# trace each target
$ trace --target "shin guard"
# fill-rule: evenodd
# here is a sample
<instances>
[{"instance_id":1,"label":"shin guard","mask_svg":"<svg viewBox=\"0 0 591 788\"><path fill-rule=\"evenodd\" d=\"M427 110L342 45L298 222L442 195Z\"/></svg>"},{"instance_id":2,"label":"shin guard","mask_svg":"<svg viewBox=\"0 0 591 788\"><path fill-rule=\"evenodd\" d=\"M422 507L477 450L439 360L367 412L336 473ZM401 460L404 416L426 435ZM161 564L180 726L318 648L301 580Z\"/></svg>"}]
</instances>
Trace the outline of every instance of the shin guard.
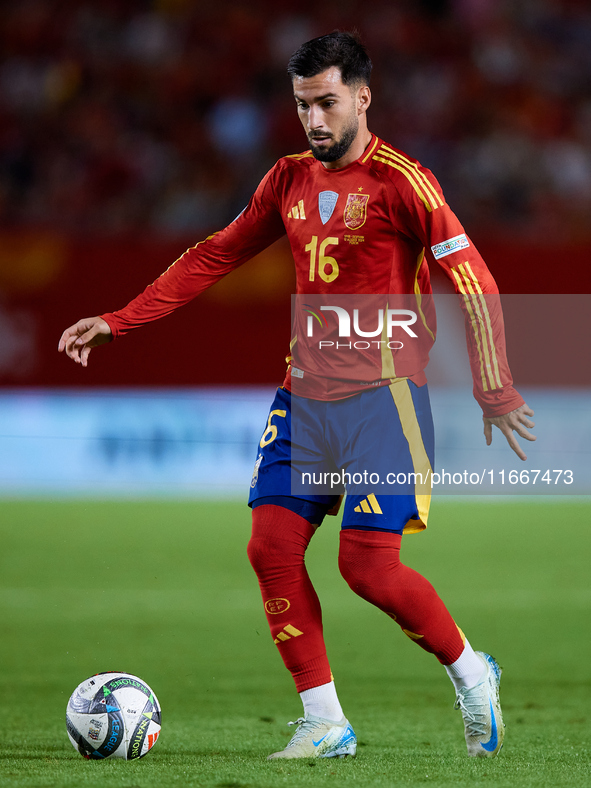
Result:
<instances>
[{"instance_id":1,"label":"shin guard","mask_svg":"<svg viewBox=\"0 0 591 788\"><path fill-rule=\"evenodd\" d=\"M252 534L248 547L248 556L258 578L265 610L271 633L286 666L293 676L298 692L330 682L332 678L324 644L320 603L307 572L304 558L306 549L315 531L315 526L297 514L283 507L274 505L261 505L253 510L253 525Z\"/></svg>"},{"instance_id":2,"label":"shin guard","mask_svg":"<svg viewBox=\"0 0 591 788\"><path fill-rule=\"evenodd\" d=\"M402 536L398 534L378 531L366 531L347 529L342 531L339 558L339 566L341 573L353 591L388 615L400 625L404 633L425 650L432 653L444 664L450 664L459 658L464 646L464 637L431 584L421 575L412 569L400 563L399 554Z\"/></svg>"}]
</instances>

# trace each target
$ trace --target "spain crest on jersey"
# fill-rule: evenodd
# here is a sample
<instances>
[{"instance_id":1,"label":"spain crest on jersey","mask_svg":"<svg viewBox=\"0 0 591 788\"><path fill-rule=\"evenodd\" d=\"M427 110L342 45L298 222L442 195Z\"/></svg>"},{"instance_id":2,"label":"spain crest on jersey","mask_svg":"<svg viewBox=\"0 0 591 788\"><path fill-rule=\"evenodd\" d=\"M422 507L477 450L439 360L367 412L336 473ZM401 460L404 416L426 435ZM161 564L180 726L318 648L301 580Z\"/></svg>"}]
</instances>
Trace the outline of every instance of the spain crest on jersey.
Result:
<instances>
[{"instance_id":1,"label":"spain crest on jersey","mask_svg":"<svg viewBox=\"0 0 591 788\"><path fill-rule=\"evenodd\" d=\"M367 217L367 207L369 199L369 194L349 193L344 211L344 222L347 228L354 230L358 229L365 224Z\"/></svg>"}]
</instances>

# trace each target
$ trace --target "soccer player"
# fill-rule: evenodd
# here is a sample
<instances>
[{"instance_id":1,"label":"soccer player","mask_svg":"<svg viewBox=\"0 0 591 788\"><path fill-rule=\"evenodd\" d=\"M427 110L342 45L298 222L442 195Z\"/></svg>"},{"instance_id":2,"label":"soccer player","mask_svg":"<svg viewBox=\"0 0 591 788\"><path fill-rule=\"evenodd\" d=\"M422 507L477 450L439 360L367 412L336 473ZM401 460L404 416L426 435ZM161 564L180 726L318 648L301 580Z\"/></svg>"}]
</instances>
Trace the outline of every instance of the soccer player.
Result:
<instances>
[{"instance_id":1,"label":"soccer player","mask_svg":"<svg viewBox=\"0 0 591 788\"><path fill-rule=\"evenodd\" d=\"M532 441L533 413L513 387L506 359L502 318L496 300L497 288L484 262L448 205L432 172L368 131L366 114L370 104L371 61L355 34L335 32L303 44L288 64L298 114L309 141L309 151L280 159L264 178L244 211L227 227L188 250L152 284L121 310L81 320L63 333L58 348L84 367L92 349L145 323L167 315L287 233L296 267L297 293L316 298L308 316L322 325L316 304L333 304L343 293L370 298L384 294L413 296L422 318L421 301L431 293L428 263L439 262L462 300L476 398L483 408L486 443L491 444L493 424L501 430L520 459L527 459L514 434ZM292 427L306 436L303 451L313 467L358 471L376 452L390 469L428 474L433 466L433 433L422 354L399 361L396 341L376 340L348 366L334 358L326 364L300 333L293 338L286 379L277 393L258 447L250 497L253 527L247 554L258 577L271 634L303 700L303 714L290 744L269 758L340 757L356 754L356 737L340 705L325 649L320 604L303 562L307 546L326 515L336 511L341 497L308 489L293 495L290 478L292 407L300 410ZM504 728L499 701L500 667L489 654L474 650L429 582L398 559L403 534L422 530L427 524L429 496L419 485L392 496L369 487L360 491L347 484L339 551L339 569L353 591L389 615L416 644L435 656L452 680L463 719L468 755L493 758L503 745ZM380 318L393 317L385 303ZM424 318L424 333L434 334Z\"/></svg>"}]
</instances>

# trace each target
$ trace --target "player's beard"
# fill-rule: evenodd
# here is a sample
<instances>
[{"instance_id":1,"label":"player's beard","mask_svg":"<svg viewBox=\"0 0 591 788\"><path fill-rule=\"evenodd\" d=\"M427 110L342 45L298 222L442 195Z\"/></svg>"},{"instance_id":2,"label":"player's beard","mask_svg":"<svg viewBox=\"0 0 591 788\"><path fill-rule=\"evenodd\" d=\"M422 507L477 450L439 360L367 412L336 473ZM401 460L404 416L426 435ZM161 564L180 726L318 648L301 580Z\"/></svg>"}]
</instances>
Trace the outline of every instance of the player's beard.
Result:
<instances>
[{"instance_id":1,"label":"player's beard","mask_svg":"<svg viewBox=\"0 0 591 788\"><path fill-rule=\"evenodd\" d=\"M329 147L318 147L313 144L313 137L309 138L309 146L315 158L322 162L334 162L340 159L347 153L354 141L358 133L359 127L359 121L356 114L351 117L348 124L344 129L340 139L335 141Z\"/></svg>"}]
</instances>

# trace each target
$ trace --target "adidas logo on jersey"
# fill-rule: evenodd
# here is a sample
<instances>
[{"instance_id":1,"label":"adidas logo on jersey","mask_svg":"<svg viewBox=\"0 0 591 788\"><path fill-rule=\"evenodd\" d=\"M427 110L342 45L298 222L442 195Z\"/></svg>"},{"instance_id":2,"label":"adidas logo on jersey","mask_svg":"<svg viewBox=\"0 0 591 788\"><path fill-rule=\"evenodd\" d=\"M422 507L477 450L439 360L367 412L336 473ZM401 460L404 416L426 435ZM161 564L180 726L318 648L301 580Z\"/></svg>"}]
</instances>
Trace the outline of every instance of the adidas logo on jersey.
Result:
<instances>
[{"instance_id":1,"label":"adidas logo on jersey","mask_svg":"<svg viewBox=\"0 0 591 788\"><path fill-rule=\"evenodd\" d=\"M304 207L304 203L303 199L298 202L299 203L295 206L291 209L288 213L286 217L296 219L306 219L306 216Z\"/></svg>"},{"instance_id":2,"label":"adidas logo on jersey","mask_svg":"<svg viewBox=\"0 0 591 788\"><path fill-rule=\"evenodd\" d=\"M278 634L274 641L275 644L300 636L305 634L290 624L287 624Z\"/></svg>"},{"instance_id":3,"label":"adidas logo on jersey","mask_svg":"<svg viewBox=\"0 0 591 788\"><path fill-rule=\"evenodd\" d=\"M372 493L362 500L358 506L354 508L354 511L359 513L374 514L383 514L382 510L374 494Z\"/></svg>"}]
</instances>

